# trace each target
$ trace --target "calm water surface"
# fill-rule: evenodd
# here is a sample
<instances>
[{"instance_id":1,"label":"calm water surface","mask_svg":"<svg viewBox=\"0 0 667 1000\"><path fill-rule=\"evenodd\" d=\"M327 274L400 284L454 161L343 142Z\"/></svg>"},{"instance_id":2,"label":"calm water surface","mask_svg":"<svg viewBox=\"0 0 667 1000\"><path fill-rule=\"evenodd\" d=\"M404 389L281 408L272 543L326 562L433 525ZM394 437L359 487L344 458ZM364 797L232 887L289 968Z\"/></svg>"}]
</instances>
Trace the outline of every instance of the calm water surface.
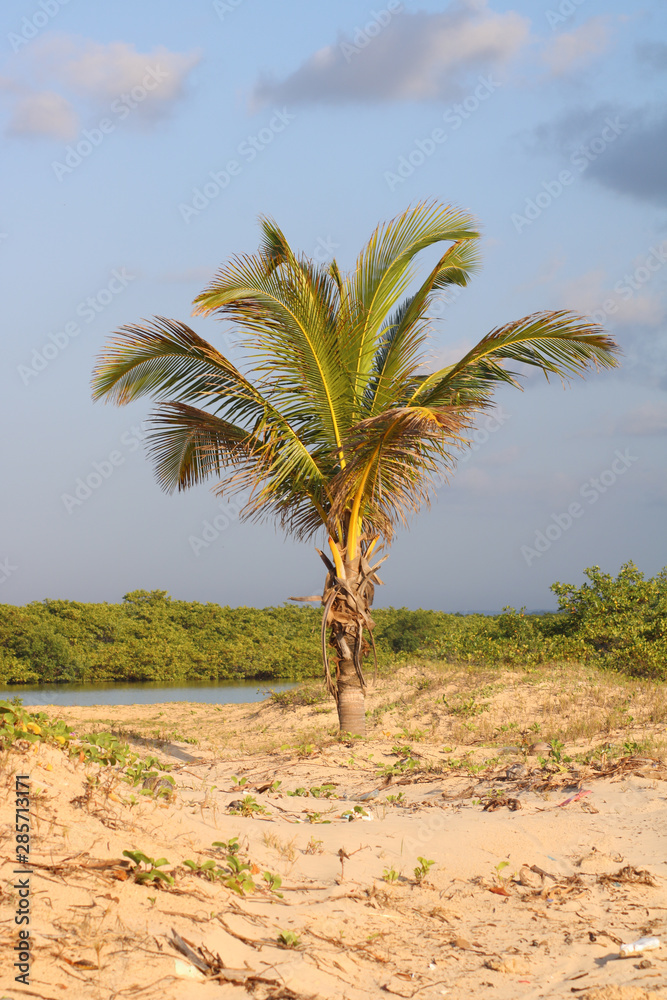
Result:
<instances>
[{"instance_id":1,"label":"calm water surface","mask_svg":"<svg viewBox=\"0 0 667 1000\"><path fill-rule=\"evenodd\" d=\"M26 706L52 705L71 706L152 704L170 702L195 702L219 704L257 702L266 699L270 691L281 691L296 687L295 683L273 683L269 682L231 683L194 682L187 685L167 684L160 682L138 682L121 686L114 684L78 685L74 684L26 685L13 685L8 688L0 688L0 700L12 699L18 695Z\"/></svg>"}]
</instances>

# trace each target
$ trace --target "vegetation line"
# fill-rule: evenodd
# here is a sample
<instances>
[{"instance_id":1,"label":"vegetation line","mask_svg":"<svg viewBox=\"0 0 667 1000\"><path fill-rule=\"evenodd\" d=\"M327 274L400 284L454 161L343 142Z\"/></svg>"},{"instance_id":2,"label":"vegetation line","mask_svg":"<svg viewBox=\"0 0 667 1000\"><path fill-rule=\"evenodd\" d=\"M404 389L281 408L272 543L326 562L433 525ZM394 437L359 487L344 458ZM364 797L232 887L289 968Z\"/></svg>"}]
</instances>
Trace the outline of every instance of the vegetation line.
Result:
<instances>
[{"instance_id":1,"label":"vegetation line","mask_svg":"<svg viewBox=\"0 0 667 1000\"><path fill-rule=\"evenodd\" d=\"M322 676L319 642L322 610L316 607L233 608L171 599L165 591L138 590L125 595L121 604L97 604L51 599L22 606L0 605L0 684L219 681L268 680L298 680ZM507 606L499 615L451 614L435 611L386 608L372 609L380 668L415 658L490 665L533 664L558 661L593 662L631 675L662 680L667 676L667 569L647 580L632 562L624 565L616 579L595 567L586 570L587 582L579 587L555 582L551 588L560 603L557 613L531 614Z\"/></svg>"}]
</instances>

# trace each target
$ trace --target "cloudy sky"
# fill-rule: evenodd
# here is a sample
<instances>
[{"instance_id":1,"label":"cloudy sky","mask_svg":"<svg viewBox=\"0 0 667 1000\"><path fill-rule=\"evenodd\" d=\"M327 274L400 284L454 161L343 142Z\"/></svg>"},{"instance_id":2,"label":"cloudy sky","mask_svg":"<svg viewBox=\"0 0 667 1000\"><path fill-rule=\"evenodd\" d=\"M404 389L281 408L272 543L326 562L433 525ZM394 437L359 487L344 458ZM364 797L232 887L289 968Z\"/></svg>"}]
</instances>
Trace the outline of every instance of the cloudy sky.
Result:
<instances>
[{"instance_id":1,"label":"cloudy sky","mask_svg":"<svg viewBox=\"0 0 667 1000\"><path fill-rule=\"evenodd\" d=\"M567 388L534 375L521 391L500 392L495 418L482 421L455 477L393 545L378 603L449 610L552 607L551 582L581 582L584 568L595 564L614 574L629 559L651 576L667 563L665 448L667 440L667 171L667 8L657 0L479 0L318 4L304 0L203 0L185 5L148 0L97 5L55 0L5 0L1 12L0 121L3 137L0 248L3 282L4 481L0 543L0 602L19 604L44 597L117 602L128 590L161 588L178 598L262 606L321 588L321 566L312 546L286 542L272 526L244 525L204 487L171 497L160 492L143 452L149 401L120 409L90 402L90 372L105 339L120 326L157 313L189 322L192 300L228 256L257 248L259 213L273 215L295 247L348 268L377 223L426 198L471 210L484 227L484 269L461 294L439 301L433 315L432 363L454 359L498 324L541 309L570 308L596 317L620 341L623 366ZM213 320L196 319L194 328L235 359L234 333Z\"/></svg>"}]
</instances>

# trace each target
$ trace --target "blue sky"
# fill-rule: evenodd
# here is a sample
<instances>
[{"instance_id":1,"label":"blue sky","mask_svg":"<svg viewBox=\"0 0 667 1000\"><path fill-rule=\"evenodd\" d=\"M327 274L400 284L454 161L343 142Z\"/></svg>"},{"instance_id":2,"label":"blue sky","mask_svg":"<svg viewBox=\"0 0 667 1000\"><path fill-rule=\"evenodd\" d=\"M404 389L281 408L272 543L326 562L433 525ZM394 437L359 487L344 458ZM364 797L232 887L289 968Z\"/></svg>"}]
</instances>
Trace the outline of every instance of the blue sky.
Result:
<instances>
[{"instance_id":1,"label":"blue sky","mask_svg":"<svg viewBox=\"0 0 667 1000\"><path fill-rule=\"evenodd\" d=\"M483 226L484 269L461 294L437 305L432 334L433 363L458 356L496 325L540 309L569 308L597 318L620 341L623 366L566 388L533 375L519 391L499 392L496 419L481 424L457 474L393 545L376 603L449 610L553 607L552 581L581 582L584 567L596 564L613 573L630 558L651 576L665 564L667 389L665 318L667 307L666 149L667 9L656 1L629 5L613 0L406 2L219 0L188 4L6 0L0 19L0 121L3 137L0 249L3 275L2 376L5 487L1 493L0 602L20 604L45 597L117 602L128 590L161 588L179 598L261 606L320 589L322 573L313 545L288 542L272 527L243 524L204 487L171 497L160 492L142 450L149 401L120 409L90 402L90 374L96 355L115 328L158 313L189 322L192 300L228 256L257 248L259 213L273 215L295 248L348 268L377 223L426 198L471 210ZM216 321L196 319L193 327L235 358L232 332Z\"/></svg>"}]
</instances>

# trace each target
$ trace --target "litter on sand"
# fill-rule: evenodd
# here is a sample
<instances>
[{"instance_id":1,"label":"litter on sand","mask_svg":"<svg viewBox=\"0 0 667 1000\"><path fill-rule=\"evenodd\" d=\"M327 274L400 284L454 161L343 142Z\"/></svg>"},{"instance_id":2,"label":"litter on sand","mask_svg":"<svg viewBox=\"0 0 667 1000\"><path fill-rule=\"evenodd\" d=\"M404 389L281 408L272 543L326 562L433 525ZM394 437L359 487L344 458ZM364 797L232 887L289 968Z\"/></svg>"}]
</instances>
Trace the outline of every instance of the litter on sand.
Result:
<instances>
[{"instance_id":1,"label":"litter on sand","mask_svg":"<svg viewBox=\"0 0 667 1000\"><path fill-rule=\"evenodd\" d=\"M621 958L632 957L645 951L657 949L661 946L660 940L655 937L643 937L633 942L620 945L619 954Z\"/></svg>"},{"instance_id":2,"label":"litter on sand","mask_svg":"<svg viewBox=\"0 0 667 1000\"><path fill-rule=\"evenodd\" d=\"M558 802L558 807L563 807L573 802L581 799L587 796L592 794L592 790L580 790L574 795L570 797L559 803Z\"/></svg>"}]
</instances>

